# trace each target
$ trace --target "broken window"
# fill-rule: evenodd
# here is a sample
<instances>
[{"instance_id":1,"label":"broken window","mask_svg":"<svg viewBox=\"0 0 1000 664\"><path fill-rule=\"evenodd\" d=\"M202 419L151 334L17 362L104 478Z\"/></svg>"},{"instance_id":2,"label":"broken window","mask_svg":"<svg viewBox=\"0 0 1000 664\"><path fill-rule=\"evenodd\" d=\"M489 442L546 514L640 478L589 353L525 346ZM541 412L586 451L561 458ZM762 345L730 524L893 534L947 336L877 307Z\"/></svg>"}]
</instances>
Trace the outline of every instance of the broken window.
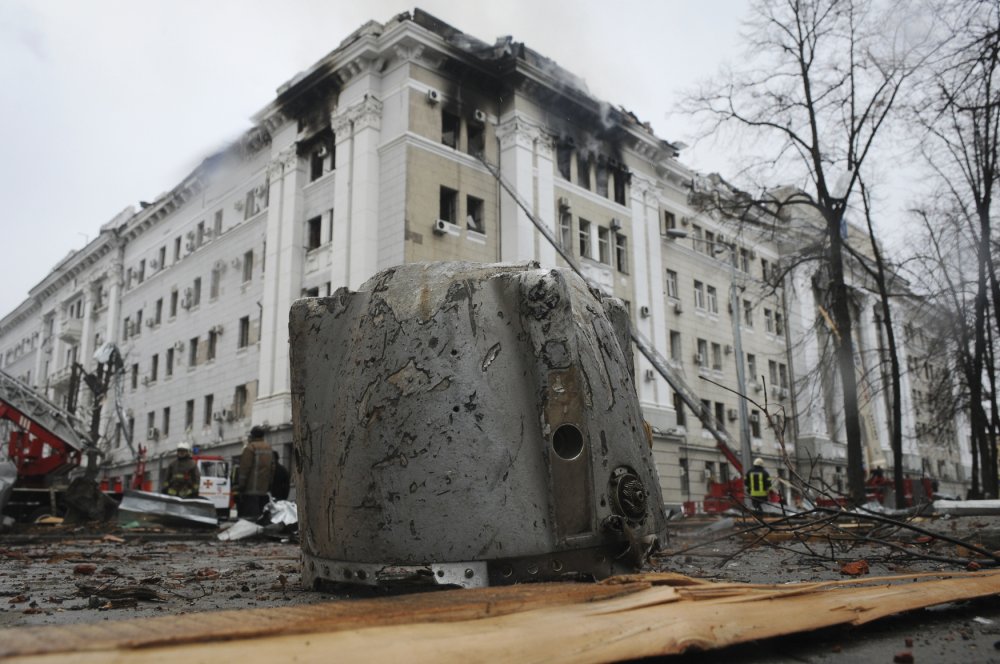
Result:
<instances>
[{"instance_id":1,"label":"broken window","mask_svg":"<svg viewBox=\"0 0 1000 664\"><path fill-rule=\"evenodd\" d=\"M590 160L585 156L581 154L577 154L577 183L579 186L589 190L590 188Z\"/></svg>"},{"instance_id":2,"label":"broken window","mask_svg":"<svg viewBox=\"0 0 1000 664\"><path fill-rule=\"evenodd\" d=\"M188 349L188 367L191 368L197 366L198 353L199 337L194 337L190 339Z\"/></svg>"},{"instance_id":3,"label":"broken window","mask_svg":"<svg viewBox=\"0 0 1000 664\"><path fill-rule=\"evenodd\" d=\"M240 319L239 324L238 348L245 348L249 346L250 332L250 320L249 316L245 316Z\"/></svg>"},{"instance_id":4,"label":"broken window","mask_svg":"<svg viewBox=\"0 0 1000 664\"><path fill-rule=\"evenodd\" d=\"M162 411L161 428L161 433L164 438L169 437L170 427L170 407L164 407Z\"/></svg>"},{"instance_id":5,"label":"broken window","mask_svg":"<svg viewBox=\"0 0 1000 664\"><path fill-rule=\"evenodd\" d=\"M616 263L618 271L627 274L629 270L628 260L627 237L619 233L616 233L615 238L615 247Z\"/></svg>"},{"instance_id":6,"label":"broken window","mask_svg":"<svg viewBox=\"0 0 1000 664\"><path fill-rule=\"evenodd\" d=\"M579 221L578 237L579 241L579 252L581 257L591 258L591 223L588 221L581 218Z\"/></svg>"},{"instance_id":7,"label":"broken window","mask_svg":"<svg viewBox=\"0 0 1000 664\"><path fill-rule=\"evenodd\" d=\"M445 110L442 110L441 135L442 133L441 143L452 148L457 148L459 139L460 129L460 118L456 115Z\"/></svg>"},{"instance_id":8,"label":"broken window","mask_svg":"<svg viewBox=\"0 0 1000 664\"><path fill-rule=\"evenodd\" d=\"M191 399L186 401L185 406L185 429L188 430L192 429L195 415L195 401Z\"/></svg>"},{"instance_id":9,"label":"broken window","mask_svg":"<svg viewBox=\"0 0 1000 664\"><path fill-rule=\"evenodd\" d=\"M605 159L599 158L596 165L596 193L601 196L607 198L609 191L608 187L609 179L609 172L607 163Z\"/></svg>"},{"instance_id":10,"label":"broken window","mask_svg":"<svg viewBox=\"0 0 1000 664\"><path fill-rule=\"evenodd\" d=\"M701 281L695 280L694 283L694 297L695 307L701 310L705 310L705 294L704 285Z\"/></svg>"},{"instance_id":11,"label":"broken window","mask_svg":"<svg viewBox=\"0 0 1000 664\"><path fill-rule=\"evenodd\" d=\"M676 271L666 269L666 293L668 297L675 298L679 298L678 281L678 275Z\"/></svg>"},{"instance_id":12,"label":"broken window","mask_svg":"<svg viewBox=\"0 0 1000 664\"><path fill-rule=\"evenodd\" d=\"M233 411L236 419L243 419L246 415L248 396L247 386L245 384L236 386L234 393Z\"/></svg>"},{"instance_id":13,"label":"broken window","mask_svg":"<svg viewBox=\"0 0 1000 664\"><path fill-rule=\"evenodd\" d=\"M327 150L325 146L319 146L310 153L310 182L317 180L323 176L325 169L325 163L327 154Z\"/></svg>"},{"instance_id":14,"label":"broken window","mask_svg":"<svg viewBox=\"0 0 1000 664\"><path fill-rule=\"evenodd\" d=\"M610 232L608 228L599 225L598 230L598 261L605 264L610 264Z\"/></svg>"},{"instance_id":15,"label":"broken window","mask_svg":"<svg viewBox=\"0 0 1000 664\"><path fill-rule=\"evenodd\" d=\"M467 150L469 154L478 157L484 155L485 151L485 125L477 121L472 121L467 124L467 138L468 148Z\"/></svg>"},{"instance_id":16,"label":"broken window","mask_svg":"<svg viewBox=\"0 0 1000 664\"><path fill-rule=\"evenodd\" d=\"M321 234L322 220L321 216L315 216L306 221L307 229L307 244L306 246L309 250L317 248L321 245Z\"/></svg>"},{"instance_id":17,"label":"broken window","mask_svg":"<svg viewBox=\"0 0 1000 664\"><path fill-rule=\"evenodd\" d=\"M204 396L203 421L203 425L208 428L212 423L212 415L214 403L214 394L209 394Z\"/></svg>"},{"instance_id":18,"label":"broken window","mask_svg":"<svg viewBox=\"0 0 1000 664\"><path fill-rule=\"evenodd\" d=\"M682 362L682 352L681 333L678 331L670 330L669 334L670 352L670 359L675 362Z\"/></svg>"},{"instance_id":19,"label":"broken window","mask_svg":"<svg viewBox=\"0 0 1000 664\"><path fill-rule=\"evenodd\" d=\"M564 209L560 211L559 223L560 237L560 246L568 251L570 251L572 247L572 214L567 210Z\"/></svg>"},{"instance_id":20,"label":"broken window","mask_svg":"<svg viewBox=\"0 0 1000 664\"><path fill-rule=\"evenodd\" d=\"M626 205L626 187L629 176L628 172L623 168L617 168L614 173L614 201L622 206Z\"/></svg>"},{"instance_id":21,"label":"broken window","mask_svg":"<svg viewBox=\"0 0 1000 664\"><path fill-rule=\"evenodd\" d=\"M485 230L483 216L484 200L471 196L467 196L467 229L477 233L484 234Z\"/></svg>"},{"instance_id":22,"label":"broken window","mask_svg":"<svg viewBox=\"0 0 1000 664\"><path fill-rule=\"evenodd\" d=\"M458 192L452 189L443 186L440 187L439 202L439 214L438 219L454 224L457 222L457 200Z\"/></svg>"},{"instance_id":23,"label":"broken window","mask_svg":"<svg viewBox=\"0 0 1000 664\"><path fill-rule=\"evenodd\" d=\"M252 249L245 252L242 265L242 282L245 283L252 280L254 261L254 253Z\"/></svg>"},{"instance_id":24,"label":"broken window","mask_svg":"<svg viewBox=\"0 0 1000 664\"><path fill-rule=\"evenodd\" d=\"M573 153L573 148L571 143L559 143L556 148L556 155L557 169L560 176L567 181L571 180L571 161Z\"/></svg>"},{"instance_id":25,"label":"broken window","mask_svg":"<svg viewBox=\"0 0 1000 664\"><path fill-rule=\"evenodd\" d=\"M707 309L712 313L718 313L718 300L717 291L714 286L709 285L706 287L707 305Z\"/></svg>"}]
</instances>

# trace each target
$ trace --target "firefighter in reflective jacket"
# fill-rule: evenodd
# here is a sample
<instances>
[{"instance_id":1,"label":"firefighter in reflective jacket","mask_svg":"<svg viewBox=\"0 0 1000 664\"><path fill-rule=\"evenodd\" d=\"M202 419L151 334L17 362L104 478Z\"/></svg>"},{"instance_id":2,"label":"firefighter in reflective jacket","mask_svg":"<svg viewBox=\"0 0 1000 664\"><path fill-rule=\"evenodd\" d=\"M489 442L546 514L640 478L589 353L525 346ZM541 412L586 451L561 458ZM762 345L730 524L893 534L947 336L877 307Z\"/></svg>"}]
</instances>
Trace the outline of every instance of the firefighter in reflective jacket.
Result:
<instances>
[{"instance_id":1,"label":"firefighter in reflective jacket","mask_svg":"<svg viewBox=\"0 0 1000 664\"><path fill-rule=\"evenodd\" d=\"M755 511L761 512L762 504L767 501L772 482L769 474L764 467L764 461L760 458L753 460L753 468L747 472L744 481L745 485L750 497Z\"/></svg>"},{"instance_id":2,"label":"firefighter in reflective jacket","mask_svg":"<svg viewBox=\"0 0 1000 664\"><path fill-rule=\"evenodd\" d=\"M184 498L193 498L198 497L200 484L200 474L196 461L191 457L191 444L183 441L178 444L177 451L177 458L168 466L165 485L163 492L169 495Z\"/></svg>"}]
</instances>

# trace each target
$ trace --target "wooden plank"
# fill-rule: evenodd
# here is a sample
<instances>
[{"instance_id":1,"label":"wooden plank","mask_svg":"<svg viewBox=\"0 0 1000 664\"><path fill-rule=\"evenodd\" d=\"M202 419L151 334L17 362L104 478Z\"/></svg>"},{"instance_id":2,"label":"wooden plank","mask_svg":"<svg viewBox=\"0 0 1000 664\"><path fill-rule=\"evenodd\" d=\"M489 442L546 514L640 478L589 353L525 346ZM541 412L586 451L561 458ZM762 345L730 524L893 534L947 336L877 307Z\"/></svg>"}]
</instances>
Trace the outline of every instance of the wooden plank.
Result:
<instances>
[{"instance_id":1,"label":"wooden plank","mask_svg":"<svg viewBox=\"0 0 1000 664\"><path fill-rule=\"evenodd\" d=\"M691 649L712 649L748 641L843 624L861 624L906 610L1000 593L1000 571L943 575L910 575L806 584L772 585L717 584L671 574L633 575L621 582L587 586L554 584L436 593L307 607L309 613L340 607L336 621L314 616L309 623L292 627L294 633L277 631L269 617L285 609L219 613L165 618L154 639L136 643L133 628L116 640L114 632L131 623L149 623L153 620L103 624L100 649L74 653L71 647L30 656L5 647L9 630L0 631L0 642L16 662L64 662L72 652L74 661L101 663L120 661L143 662L203 661L239 657L242 664L279 661L468 662L501 660L560 662L603 662L679 653ZM183 631L193 617L203 625L202 642L192 642ZM60 639L63 628L37 628L33 638ZM578 589L619 588L620 594L603 596ZM230 625L234 613L243 617L244 626L235 637ZM166 640L171 628L186 641L175 645ZM253 629L263 619L264 630L255 639ZM559 601L557 597L572 595L572 601ZM213 624L224 629L215 634ZM217 618L230 614L221 624ZM375 608L388 611L383 617Z\"/></svg>"}]
</instances>

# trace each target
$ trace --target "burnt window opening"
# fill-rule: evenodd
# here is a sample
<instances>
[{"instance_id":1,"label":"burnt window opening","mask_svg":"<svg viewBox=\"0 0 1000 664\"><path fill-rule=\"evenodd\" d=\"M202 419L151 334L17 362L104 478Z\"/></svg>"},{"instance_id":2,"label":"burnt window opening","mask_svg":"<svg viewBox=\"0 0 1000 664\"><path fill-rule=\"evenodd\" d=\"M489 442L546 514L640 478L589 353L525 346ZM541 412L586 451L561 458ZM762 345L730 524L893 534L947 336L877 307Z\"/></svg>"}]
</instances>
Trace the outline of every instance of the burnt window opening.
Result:
<instances>
[{"instance_id":1,"label":"burnt window opening","mask_svg":"<svg viewBox=\"0 0 1000 664\"><path fill-rule=\"evenodd\" d=\"M577 154L577 185L589 190L590 188L590 160L585 156L581 154Z\"/></svg>"},{"instance_id":2,"label":"burnt window opening","mask_svg":"<svg viewBox=\"0 0 1000 664\"><path fill-rule=\"evenodd\" d=\"M467 229L476 233L485 234L485 229L483 217L484 204L484 200L471 196L467 196Z\"/></svg>"},{"instance_id":3,"label":"burnt window opening","mask_svg":"<svg viewBox=\"0 0 1000 664\"><path fill-rule=\"evenodd\" d=\"M325 143L315 147L310 154L310 182L317 180L333 169L332 166L327 168L328 159L332 161L333 150Z\"/></svg>"},{"instance_id":4,"label":"burnt window opening","mask_svg":"<svg viewBox=\"0 0 1000 664\"><path fill-rule=\"evenodd\" d=\"M316 216L306 221L307 227L307 249L311 250L321 246L321 240L322 216Z\"/></svg>"},{"instance_id":5,"label":"burnt window opening","mask_svg":"<svg viewBox=\"0 0 1000 664\"><path fill-rule=\"evenodd\" d=\"M467 125L467 150L469 155L480 157L485 154L485 124L478 121L470 121Z\"/></svg>"},{"instance_id":6,"label":"burnt window opening","mask_svg":"<svg viewBox=\"0 0 1000 664\"><path fill-rule=\"evenodd\" d=\"M458 192L452 189L440 186L439 205L439 214L438 219L454 224L457 220L457 202Z\"/></svg>"},{"instance_id":7,"label":"burnt window opening","mask_svg":"<svg viewBox=\"0 0 1000 664\"><path fill-rule=\"evenodd\" d=\"M571 161L573 153L573 147L571 143L561 143L557 145L556 151L558 172L564 180L571 181Z\"/></svg>"},{"instance_id":8,"label":"burnt window opening","mask_svg":"<svg viewBox=\"0 0 1000 664\"><path fill-rule=\"evenodd\" d=\"M441 132L442 136L441 140L442 144L452 148L457 148L460 131L460 118L456 115L442 109Z\"/></svg>"},{"instance_id":9,"label":"burnt window opening","mask_svg":"<svg viewBox=\"0 0 1000 664\"><path fill-rule=\"evenodd\" d=\"M624 167L614 170L614 201L622 206L626 205L626 187L630 178L630 175Z\"/></svg>"},{"instance_id":10,"label":"burnt window opening","mask_svg":"<svg viewBox=\"0 0 1000 664\"><path fill-rule=\"evenodd\" d=\"M609 170L607 162L602 158L597 160L596 169L596 193L601 196L607 198L609 194Z\"/></svg>"}]
</instances>

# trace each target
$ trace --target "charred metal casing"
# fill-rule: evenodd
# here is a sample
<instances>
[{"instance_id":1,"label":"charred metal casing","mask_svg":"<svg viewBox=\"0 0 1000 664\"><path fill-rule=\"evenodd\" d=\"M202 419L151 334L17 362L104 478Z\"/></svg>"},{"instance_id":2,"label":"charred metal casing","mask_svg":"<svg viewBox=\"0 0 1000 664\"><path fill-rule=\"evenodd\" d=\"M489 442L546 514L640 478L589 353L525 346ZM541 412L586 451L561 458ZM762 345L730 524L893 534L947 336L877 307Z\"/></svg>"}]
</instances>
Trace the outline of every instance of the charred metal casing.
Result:
<instances>
[{"instance_id":1,"label":"charred metal casing","mask_svg":"<svg viewBox=\"0 0 1000 664\"><path fill-rule=\"evenodd\" d=\"M354 292L341 288L332 297L298 300L291 309L290 338L295 465L305 584L315 585L318 580L376 585L419 581L470 586L584 575L600 578L639 566L665 525L663 502L634 385L628 314L619 298L596 299L583 280L568 270L541 270L534 264L431 263L406 265L382 271Z\"/></svg>"}]
</instances>

